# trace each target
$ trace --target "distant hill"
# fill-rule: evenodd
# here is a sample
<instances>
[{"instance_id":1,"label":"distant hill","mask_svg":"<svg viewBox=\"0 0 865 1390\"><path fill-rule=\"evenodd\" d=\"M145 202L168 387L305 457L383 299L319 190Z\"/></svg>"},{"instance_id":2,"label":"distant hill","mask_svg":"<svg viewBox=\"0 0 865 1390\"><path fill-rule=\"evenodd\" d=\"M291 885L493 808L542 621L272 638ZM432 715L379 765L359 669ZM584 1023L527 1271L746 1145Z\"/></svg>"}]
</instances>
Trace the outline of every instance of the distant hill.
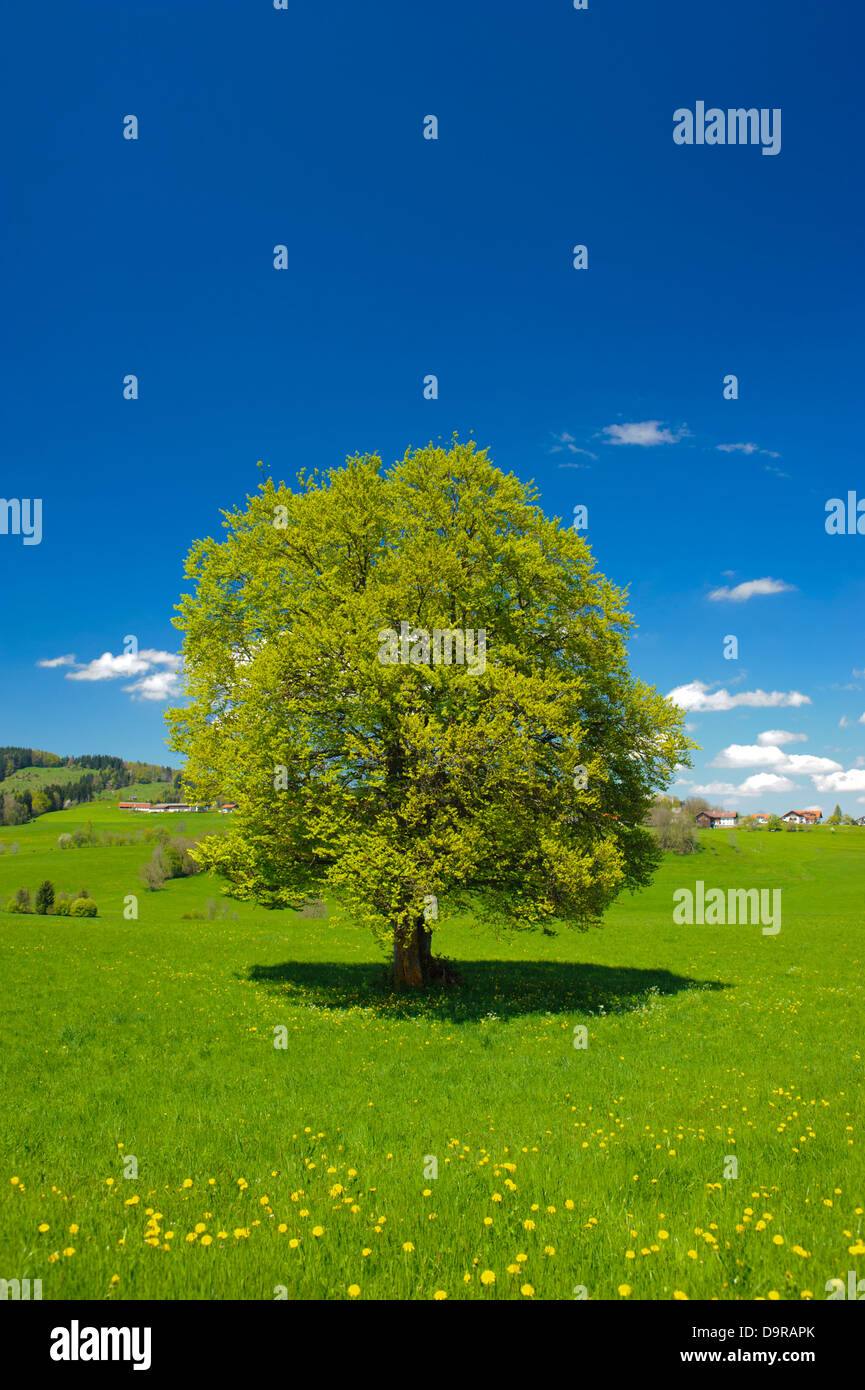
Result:
<instances>
[{"instance_id":1,"label":"distant hill","mask_svg":"<svg viewBox=\"0 0 865 1390\"><path fill-rule=\"evenodd\" d=\"M64 757L48 751L12 746L0 747L0 823L7 825L21 824L44 813L111 796L134 788L134 795L168 796L167 787L180 788L180 772L174 768L137 761L127 761L111 755L95 754Z\"/></svg>"}]
</instances>

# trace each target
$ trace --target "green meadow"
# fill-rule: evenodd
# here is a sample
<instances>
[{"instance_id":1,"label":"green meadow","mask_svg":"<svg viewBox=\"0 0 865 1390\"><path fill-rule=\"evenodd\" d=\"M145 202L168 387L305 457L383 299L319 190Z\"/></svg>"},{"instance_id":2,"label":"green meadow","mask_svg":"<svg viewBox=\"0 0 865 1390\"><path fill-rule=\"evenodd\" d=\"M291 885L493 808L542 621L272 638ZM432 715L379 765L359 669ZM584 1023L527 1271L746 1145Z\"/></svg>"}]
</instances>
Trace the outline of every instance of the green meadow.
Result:
<instances>
[{"instance_id":1,"label":"green meadow","mask_svg":"<svg viewBox=\"0 0 865 1390\"><path fill-rule=\"evenodd\" d=\"M824 1299L827 1280L865 1275L862 1023L865 1012L865 828L790 833L703 831L698 855L667 858L650 889L620 899L597 931L497 935L464 917L440 922L433 949L458 961L465 984L423 997L394 996L383 986L383 956L368 933L330 909L322 919L232 902L208 875L172 880L160 892L145 891L136 874L151 844L57 848L57 835L84 825L122 835L157 825L195 835L225 823L219 815L161 818L117 812L115 799L0 830L0 1050L5 1164L0 1180L0 1278L42 1279L42 1299L675 1299ZM757 926L676 926L672 893L699 880L709 887L782 889L782 930L769 937ZM99 906L95 919L10 914L3 909L15 890L47 879L68 893L86 887ZM229 917L189 920L210 898L228 905ZM138 898L138 920L123 917L129 894Z\"/></svg>"}]
</instances>

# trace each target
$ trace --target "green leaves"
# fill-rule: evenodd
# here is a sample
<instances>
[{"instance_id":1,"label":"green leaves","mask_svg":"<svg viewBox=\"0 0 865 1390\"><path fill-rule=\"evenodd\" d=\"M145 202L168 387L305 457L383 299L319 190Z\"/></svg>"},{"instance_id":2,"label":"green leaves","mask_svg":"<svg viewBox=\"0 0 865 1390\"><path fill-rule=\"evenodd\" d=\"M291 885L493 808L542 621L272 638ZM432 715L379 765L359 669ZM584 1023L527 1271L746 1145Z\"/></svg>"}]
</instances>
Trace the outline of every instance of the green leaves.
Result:
<instances>
[{"instance_id":1,"label":"green leaves","mask_svg":"<svg viewBox=\"0 0 865 1390\"><path fill-rule=\"evenodd\" d=\"M537 925L553 915L580 926L597 919L620 890L647 882L658 856L651 836L641 825L655 788L666 786L692 746L681 731L682 713L628 673L625 642L632 626L623 595L596 571L590 550L577 534L544 517L530 488L495 469L485 452L455 439L452 447L419 449L385 473L377 456L354 457L341 469L302 478L297 492L268 479L244 509L225 514L225 540L197 542L186 567L195 590L179 604L190 705L171 712L172 747L187 755L186 781L201 798L221 791L240 804L225 835L201 842L199 857L228 878L236 895L274 904L295 904L323 886L383 938L420 915L427 894L446 906L469 894L480 912L508 925ZM416 664L381 661L379 631L413 629L485 632L484 668L427 658Z\"/></svg>"}]
</instances>

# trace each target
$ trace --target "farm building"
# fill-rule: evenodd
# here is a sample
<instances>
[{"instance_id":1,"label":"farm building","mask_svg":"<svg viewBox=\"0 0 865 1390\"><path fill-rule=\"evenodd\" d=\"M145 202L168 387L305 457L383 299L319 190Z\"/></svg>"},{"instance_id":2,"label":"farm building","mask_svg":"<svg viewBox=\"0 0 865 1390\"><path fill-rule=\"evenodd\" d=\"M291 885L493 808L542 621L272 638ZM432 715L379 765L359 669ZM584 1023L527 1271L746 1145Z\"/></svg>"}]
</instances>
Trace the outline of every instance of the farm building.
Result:
<instances>
[{"instance_id":1,"label":"farm building","mask_svg":"<svg viewBox=\"0 0 865 1390\"><path fill-rule=\"evenodd\" d=\"M702 828L716 828L735 827L738 820L738 813L716 809L708 812L700 812L695 818L696 824Z\"/></svg>"},{"instance_id":2,"label":"farm building","mask_svg":"<svg viewBox=\"0 0 865 1390\"><path fill-rule=\"evenodd\" d=\"M796 824L817 824L822 818L822 812L815 810L807 810L801 811L791 810L779 818L787 823Z\"/></svg>"}]
</instances>

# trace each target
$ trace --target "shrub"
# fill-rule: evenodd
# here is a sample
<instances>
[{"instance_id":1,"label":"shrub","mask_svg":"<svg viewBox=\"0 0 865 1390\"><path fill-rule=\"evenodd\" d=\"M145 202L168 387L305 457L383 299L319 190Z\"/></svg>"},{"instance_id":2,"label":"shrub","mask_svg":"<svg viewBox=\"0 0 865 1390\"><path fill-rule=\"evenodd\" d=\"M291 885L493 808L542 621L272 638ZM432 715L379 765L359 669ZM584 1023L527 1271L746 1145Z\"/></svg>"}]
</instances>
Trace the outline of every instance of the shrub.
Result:
<instances>
[{"instance_id":1,"label":"shrub","mask_svg":"<svg viewBox=\"0 0 865 1390\"><path fill-rule=\"evenodd\" d=\"M67 849L72 842L72 836L68 833L63 833L58 838L58 845L60 849Z\"/></svg>"},{"instance_id":2,"label":"shrub","mask_svg":"<svg viewBox=\"0 0 865 1390\"><path fill-rule=\"evenodd\" d=\"M15 897L19 905L19 911L25 913L29 913L33 911L29 889L22 887L17 890Z\"/></svg>"},{"instance_id":3,"label":"shrub","mask_svg":"<svg viewBox=\"0 0 865 1390\"><path fill-rule=\"evenodd\" d=\"M21 913L22 909L16 898L14 896L8 900L6 908L7 912L12 913Z\"/></svg>"},{"instance_id":4,"label":"shrub","mask_svg":"<svg viewBox=\"0 0 865 1390\"><path fill-rule=\"evenodd\" d=\"M69 908L69 915L75 917L95 917L97 914L97 906L92 899L79 897L72 902Z\"/></svg>"},{"instance_id":5,"label":"shrub","mask_svg":"<svg viewBox=\"0 0 865 1390\"><path fill-rule=\"evenodd\" d=\"M204 913L200 911L195 910L193 911L187 912L181 915L181 920L205 920Z\"/></svg>"},{"instance_id":6,"label":"shrub","mask_svg":"<svg viewBox=\"0 0 865 1390\"><path fill-rule=\"evenodd\" d=\"M55 902L55 915L64 916L68 916L70 913L70 901L65 897Z\"/></svg>"}]
</instances>

